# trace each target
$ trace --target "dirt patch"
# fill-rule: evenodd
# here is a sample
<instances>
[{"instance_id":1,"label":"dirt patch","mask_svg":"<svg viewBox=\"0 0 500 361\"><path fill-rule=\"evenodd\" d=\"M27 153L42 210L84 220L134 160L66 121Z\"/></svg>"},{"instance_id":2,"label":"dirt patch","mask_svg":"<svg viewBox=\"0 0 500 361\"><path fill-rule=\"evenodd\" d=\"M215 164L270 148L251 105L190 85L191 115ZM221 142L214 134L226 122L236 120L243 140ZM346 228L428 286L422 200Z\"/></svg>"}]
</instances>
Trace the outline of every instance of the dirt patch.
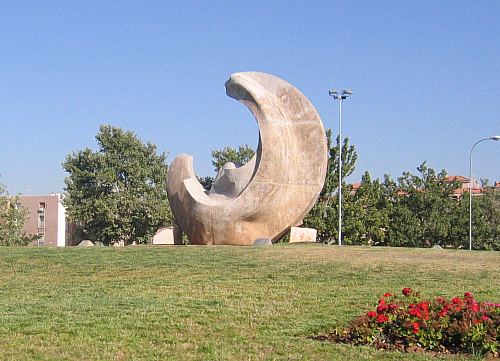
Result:
<instances>
[{"instance_id":1,"label":"dirt patch","mask_svg":"<svg viewBox=\"0 0 500 361\"><path fill-rule=\"evenodd\" d=\"M454 355L460 355L469 356L469 354L460 353L445 349L437 350L428 350L416 345L407 345L403 343L395 343L385 342L381 340L377 340L371 344L359 343L341 334L331 333L327 334L323 334L310 337L313 340L326 342L350 344L355 346L368 345L380 350L396 351L403 353L422 353L434 357L440 357ZM499 360L499 356L492 353L484 355L486 361Z\"/></svg>"}]
</instances>

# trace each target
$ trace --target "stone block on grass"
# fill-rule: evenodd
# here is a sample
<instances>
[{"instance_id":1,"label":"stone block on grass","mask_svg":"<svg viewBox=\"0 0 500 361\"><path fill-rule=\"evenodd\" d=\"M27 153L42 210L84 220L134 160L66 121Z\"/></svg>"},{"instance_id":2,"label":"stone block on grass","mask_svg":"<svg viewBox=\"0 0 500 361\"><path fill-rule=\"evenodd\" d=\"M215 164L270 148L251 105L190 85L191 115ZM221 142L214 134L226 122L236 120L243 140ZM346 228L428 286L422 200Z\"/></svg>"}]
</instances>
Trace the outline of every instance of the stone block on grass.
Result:
<instances>
[{"instance_id":1,"label":"stone block on grass","mask_svg":"<svg viewBox=\"0 0 500 361\"><path fill-rule=\"evenodd\" d=\"M317 234L317 230L312 228L292 227L291 226L290 237L290 243L315 243L316 241Z\"/></svg>"}]
</instances>

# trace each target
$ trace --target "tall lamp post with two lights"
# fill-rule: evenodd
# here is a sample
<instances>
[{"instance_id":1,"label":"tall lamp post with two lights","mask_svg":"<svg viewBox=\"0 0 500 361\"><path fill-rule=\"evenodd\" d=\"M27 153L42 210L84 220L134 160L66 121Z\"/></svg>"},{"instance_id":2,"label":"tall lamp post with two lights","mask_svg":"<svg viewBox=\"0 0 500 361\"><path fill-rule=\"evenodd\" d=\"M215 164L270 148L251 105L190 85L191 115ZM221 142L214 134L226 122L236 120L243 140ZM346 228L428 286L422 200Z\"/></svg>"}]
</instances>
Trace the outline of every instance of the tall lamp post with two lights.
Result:
<instances>
[{"instance_id":1,"label":"tall lamp post with two lights","mask_svg":"<svg viewBox=\"0 0 500 361\"><path fill-rule=\"evenodd\" d=\"M478 140L472 147L470 152L469 161L469 250L472 250L472 153L477 144L484 141L491 140L496 141L500 140L500 135L496 135L496 136L489 137Z\"/></svg>"},{"instance_id":2,"label":"tall lamp post with two lights","mask_svg":"<svg viewBox=\"0 0 500 361\"><path fill-rule=\"evenodd\" d=\"M338 164L339 172L339 185L338 189L339 195L339 206L338 229L338 245L341 246L342 244L342 135L341 131L342 117L342 102L353 94L351 90L342 90L340 94L337 90L333 89L329 91L329 95L335 100L339 100L339 166Z\"/></svg>"}]
</instances>

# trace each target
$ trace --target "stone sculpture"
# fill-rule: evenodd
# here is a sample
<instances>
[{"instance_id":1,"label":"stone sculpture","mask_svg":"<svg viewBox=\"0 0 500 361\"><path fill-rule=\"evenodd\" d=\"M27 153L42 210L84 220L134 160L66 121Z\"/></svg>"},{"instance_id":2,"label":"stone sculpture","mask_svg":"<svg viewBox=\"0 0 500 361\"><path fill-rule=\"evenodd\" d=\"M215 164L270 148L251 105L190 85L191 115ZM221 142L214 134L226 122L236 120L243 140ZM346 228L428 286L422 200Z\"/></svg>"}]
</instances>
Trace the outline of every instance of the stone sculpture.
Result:
<instances>
[{"instance_id":1,"label":"stone sculpture","mask_svg":"<svg viewBox=\"0 0 500 361\"><path fill-rule=\"evenodd\" d=\"M259 129L259 144L254 157L245 165L238 167L229 162L220 170L210 191L206 192L197 180L193 167L193 157L183 154L175 158L168 170L167 188L170 205L177 222L193 244L224 245L252 245L256 240L269 239L274 242L284 236L292 226L299 225L315 203L323 186L327 168L327 146L325 133L320 117L308 99L292 85L272 75L256 72L234 73L226 83L226 94L246 105L256 118Z\"/></svg>"}]
</instances>

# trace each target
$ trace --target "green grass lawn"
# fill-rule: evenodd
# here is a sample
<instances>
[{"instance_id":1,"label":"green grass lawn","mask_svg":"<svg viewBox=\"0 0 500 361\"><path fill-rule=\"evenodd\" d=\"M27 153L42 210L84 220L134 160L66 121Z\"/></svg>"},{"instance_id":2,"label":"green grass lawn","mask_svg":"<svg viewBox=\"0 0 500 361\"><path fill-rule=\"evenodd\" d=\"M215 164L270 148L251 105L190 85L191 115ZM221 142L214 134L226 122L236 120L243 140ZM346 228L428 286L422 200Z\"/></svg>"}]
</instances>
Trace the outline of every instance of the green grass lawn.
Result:
<instances>
[{"instance_id":1,"label":"green grass lawn","mask_svg":"<svg viewBox=\"0 0 500 361\"><path fill-rule=\"evenodd\" d=\"M313 244L309 245L281 245L259 248L243 247L180 246L160 248L147 247L67 249L0 247L0 360L353 360L429 360L434 358L420 354L402 354L340 344L331 344L308 339L310 335L341 325L375 307L379 296L385 292L398 292L404 287L412 287L430 298L440 295L448 297L459 296L470 290L479 301L500 301L500 253L496 252L325 246Z\"/></svg>"}]
</instances>

